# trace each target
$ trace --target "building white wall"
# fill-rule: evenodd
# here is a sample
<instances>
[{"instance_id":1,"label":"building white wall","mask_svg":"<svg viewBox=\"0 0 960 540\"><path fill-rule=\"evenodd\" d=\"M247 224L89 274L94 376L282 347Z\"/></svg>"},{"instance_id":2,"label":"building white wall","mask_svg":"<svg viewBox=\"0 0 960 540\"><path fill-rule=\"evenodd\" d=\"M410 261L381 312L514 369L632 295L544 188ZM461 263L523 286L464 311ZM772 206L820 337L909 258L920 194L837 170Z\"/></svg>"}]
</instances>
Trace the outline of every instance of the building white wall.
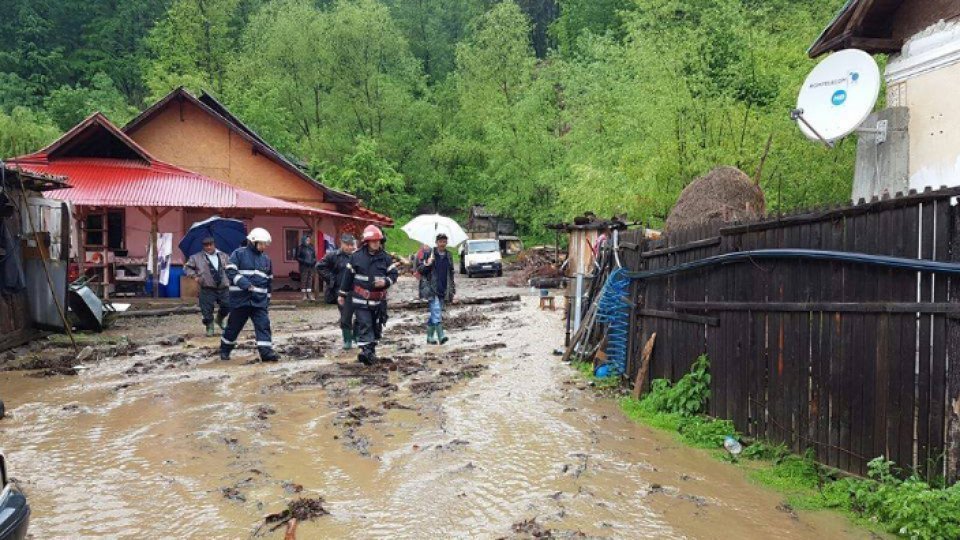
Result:
<instances>
[{"instance_id":1,"label":"building white wall","mask_svg":"<svg viewBox=\"0 0 960 540\"><path fill-rule=\"evenodd\" d=\"M893 56L888 63L885 76L888 85L887 106L907 106L910 112L909 129L909 187L919 191L927 187L960 186L960 23L941 21L908 39L900 54Z\"/></svg>"}]
</instances>

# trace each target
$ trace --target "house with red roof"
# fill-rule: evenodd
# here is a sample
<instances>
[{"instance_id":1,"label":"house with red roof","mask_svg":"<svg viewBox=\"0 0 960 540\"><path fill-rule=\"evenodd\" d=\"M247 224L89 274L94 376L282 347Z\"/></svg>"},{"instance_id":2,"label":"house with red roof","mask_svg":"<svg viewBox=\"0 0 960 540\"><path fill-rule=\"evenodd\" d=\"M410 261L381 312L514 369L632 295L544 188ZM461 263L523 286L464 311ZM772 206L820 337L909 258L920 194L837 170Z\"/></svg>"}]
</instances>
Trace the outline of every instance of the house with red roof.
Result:
<instances>
[{"instance_id":1,"label":"house with red roof","mask_svg":"<svg viewBox=\"0 0 960 540\"><path fill-rule=\"evenodd\" d=\"M293 203L343 214L348 217L320 217L318 225L280 219L267 221L271 233L285 245L280 263L290 263L297 236L309 228L333 238L342 232L359 233L366 224L373 223L382 226L393 226L390 218L367 209L355 196L332 189L316 180L272 146L208 93L201 93L198 98L180 86L141 113L123 128L124 132L139 145L161 160L208 176L240 188ZM322 249L324 237L318 236L316 245Z\"/></svg>"},{"instance_id":2,"label":"house with red roof","mask_svg":"<svg viewBox=\"0 0 960 540\"><path fill-rule=\"evenodd\" d=\"M284 235L289 230L333 234L342 229L373 222L383 225L391 224L389 218L367 211L351 196L334 192L322 200L298 202L296 197L281 198L264 194L272 190L262 187L257 191L162 160L115 126L100 113L95 113L46 147L36 152L8 160L7 165L26 173L64 178L70 187L43 192L45 197L66 201L72 204L76 228L74 253L83 273L89 276L105 296L117 293L125 278L116 271L118 264L133 267L144 265L161 235L169 233L175 246L192 224L215 215L243 219L249 228L266 227L276 239L268 252L276 262L275 273L281 277L297 268L285 250ZM184 263L184 255L174 247L170 261L174 268ZM317 185L301 192L315 197L328 188ZM274 179L264 174L259 183L269 185ZM290 192L277 187L275 193L282 195Z\"/></svg>"}]
</instances>

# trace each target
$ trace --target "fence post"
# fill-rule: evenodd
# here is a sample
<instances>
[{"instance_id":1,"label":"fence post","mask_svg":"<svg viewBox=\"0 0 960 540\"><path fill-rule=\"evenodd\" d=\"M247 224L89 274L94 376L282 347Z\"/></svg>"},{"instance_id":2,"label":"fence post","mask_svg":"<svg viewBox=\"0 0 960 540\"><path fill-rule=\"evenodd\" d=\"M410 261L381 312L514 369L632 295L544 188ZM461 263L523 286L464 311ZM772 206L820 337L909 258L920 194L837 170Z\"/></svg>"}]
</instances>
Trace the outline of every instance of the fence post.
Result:
<instances>
[{"instance_id":1,"label":"fence post","mask_svg":"<svg viewBox=\"0 0 960 540\"><path fill-rule=\"evenodd\" d=\"M960 362L960 323L957 319L947 318L948 331L947 336L947 398L946 402L948 416L946 446L946 474L948 485L956 482L960 473L960 408ZM954 263L960 262L960 212L956 206L951 206L950 253L950 260ZM950 277L949 302L954 303L960 302L960 278Z\"/></svg>"}]
</instances>

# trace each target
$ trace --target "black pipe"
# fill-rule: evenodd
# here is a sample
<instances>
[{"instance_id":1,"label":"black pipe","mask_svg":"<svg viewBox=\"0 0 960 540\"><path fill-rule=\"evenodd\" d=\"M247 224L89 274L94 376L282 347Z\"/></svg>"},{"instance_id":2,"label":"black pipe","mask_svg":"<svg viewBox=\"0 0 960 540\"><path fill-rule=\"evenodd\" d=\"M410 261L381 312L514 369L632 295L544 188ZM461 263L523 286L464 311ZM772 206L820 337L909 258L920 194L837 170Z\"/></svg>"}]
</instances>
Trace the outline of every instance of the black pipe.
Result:
<instances>
[{"instance_id":1,"label":"black pipe","mask_svg":"<svg viewBox=\"0 0 960 540\"><path fill-rule=\"evenodd\" d=\"M646 279L692 271L706 267L760 259L796 259L855 263L913 271L960 275L960 264L938 261L836 251L801 249L767 249L726 253L670 267L644 271L628 272L627 275L632 279Z\"/></svg>"}]
</instances>

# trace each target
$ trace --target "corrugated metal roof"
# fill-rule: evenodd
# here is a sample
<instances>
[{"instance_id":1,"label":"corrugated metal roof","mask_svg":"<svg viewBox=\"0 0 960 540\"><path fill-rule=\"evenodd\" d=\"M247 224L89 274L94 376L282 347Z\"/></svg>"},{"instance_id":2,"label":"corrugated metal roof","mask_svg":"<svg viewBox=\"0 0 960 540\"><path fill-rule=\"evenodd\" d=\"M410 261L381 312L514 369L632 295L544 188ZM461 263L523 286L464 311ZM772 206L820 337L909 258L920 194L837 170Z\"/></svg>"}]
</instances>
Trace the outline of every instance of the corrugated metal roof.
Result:
<instances>
[{"instance_id":1,"label":"corrugated metal roof","mask_svg":"<svg viewBox=\"0 0 960 540\"><path fill-rule=\"evenodd\" d=\"M124 160L100 158L66 158L52 161L23 159L13 162L25 171L66 177L73 188L45 192L46 197L69 201L78 206L158 207L238 209L305 215L339 215L333 212L301 205L253 193L214 179L159 162L147 164L137 160Z\"/></svg>"},{"instance_id":2,"label":"corrugated metal roof","mask_svg":"<svg viewBox=\"0 0 960 540\"><path fill-rule=\"evenodd\" d=\"M394 223L393 219L385 215L373 211L362 206L357 206L353 211L351 217L358 219L392 227Z\"/></svg>"}]
</instances>

